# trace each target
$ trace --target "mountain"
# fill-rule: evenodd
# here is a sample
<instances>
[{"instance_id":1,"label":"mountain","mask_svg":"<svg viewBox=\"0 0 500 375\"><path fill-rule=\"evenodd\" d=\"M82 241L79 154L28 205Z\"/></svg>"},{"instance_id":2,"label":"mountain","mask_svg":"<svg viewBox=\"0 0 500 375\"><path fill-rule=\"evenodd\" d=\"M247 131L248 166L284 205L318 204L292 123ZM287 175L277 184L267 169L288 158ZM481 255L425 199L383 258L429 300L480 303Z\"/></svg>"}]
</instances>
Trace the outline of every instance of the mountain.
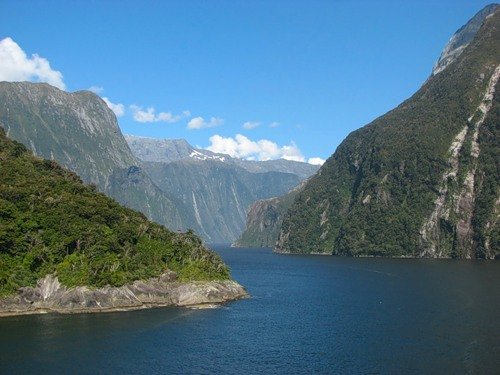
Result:
<instances>
[{"instance_id":1,"label":"mountain","mask_svg":"<svg viewBox=\"0 0 500 375\"><path fill-rule=\"evenodd\" d=\"M142 160L145 169L156 185L170 196L179 200L186 209L187 216L193 218L198 226L200 235L209 242L234 242L245 229L246 216L251 204L258 200L283 195L302 181L317 171L318 167L305 163L286 160L254 161L243 160L193 147L183 140L156 139L126 135L125 137L135 155Z\"/></svg>"},{"instance_id":2,"label":"mountain","mask_svg":"<svg viewBox=\"0 0 500 375\"><path fill-rule=\"evenodd\" d=\"M281 172L294 174L303 179L307 178L316 173L320 167L306 163L283 159L270 160L266 161L258 161L235 158L225 154L215 153L208 150L193 147L185 139L161 139L142 137L130 135L125 135L125 138L129 145L134 155L140 160L150 162L164 162L168 163L185 159L206 160L215 160L223 162L230 165L236 165L252 173Z\"/></svg>"},{"instance_id":3,"label":"mountain","mask_svg":"<svg viewBox=\"0 0 500 375\"><path fill-rule=\"evenodd\" d=\"M469 22L460 28L451 38L443 50L433 69L432 74L433 75L437 74L445 69L450 64L457 59L460 55L473 39L483 23L483 21L495 11L497 4L490 4L477 13Z\"/></svg>"},{"instance_id":4,"label":"mountain","mask_svg":"<svg viewBox=\"0 0 500 375\"><path fill-rule=\"evenodd\" d=\"M30 148L38 156L56 161L81 176L84 182L96 184L98 189L131 208L141 211L149 218L172 229L199 229L185 217L180 203L173 201L153 183L131 151L121 133L114 115L102 99L88 91L69 93L43 83L15 82L0 82L0 126L4 128L8 136Z\"/></svg>"},{"instance_id":5,"label":"mountain","mask_svg":"<svg viewBox=\"0 0 500 375\"><path fill-rule=\"evenodd\" d=\"M158 277L169 270L174 271L180 281L199 280L230 280L229 271L218 255L207 249L192 232L174 233L148 220L140 213L124 207L112 199L96 191L94 185L85 185L76 174L60 167L56 162L35 157L21 144L7 138L4 131L0 129L0 227L0 296L12 294L21 287L34 286L38 280L55 273L62 284L68 287L85 286L91 287L120 286L134 281ZM71 305L72 300L65 302ZM79 291L87 293L87 289Z\"/></svg>"},{"instance_id":6,"label":"mountain","mask_svg":"<svg viewBox=\"0 0 500 375\"><path fill-rule=\"evenodd\" d=\"M321 253L351 255L476 258L500 258L500 232L498 215L500 211L500 162L499 141L500 107L498 91L498 79L500 75L500 12L498 6L494 5L486 8L457 32L443 53L435 72L414 95L396 108L348 136L298 195L283 219L276 251L287 253ZM449 53L460 48L462 53Z\"/></svg>"},{"instance_id":7,"label":"mountain","mask_svg":"<svg viewBox=\"0 0 500 375\"><path fill-rule=\"evenodd\" d=\"M259 200L252 205L247 215L245 230L234 244L237 247L274 247L277 241L284 216L294 201L296 197L305 185L306 181L303 182L283 196L275 197L268 199Z\"/></svg>"},{"instance_id":8,"label":"mountain","mask_svg":"<svg viewBox=\"0 0 500 375\"><path fill-rule=\"evenodd\" d=\"M300 183L300 177L294 174L279 172L252 173L238 166L211 159L204 160L194 159L185 159L170 163L145 162L144 166L151 177L160 188L183 202L188 211L188 215L195 218L197 223L201 229L200 235L208 241L217 243L232 242L245 230L245 219L251 204L260 199L281 195Z\"/></svg>"},{"instance_id":9,"label":"mountain","mask_svg":"<svg viewBox=\"0 0 500 375\"><path fill-rule=\"evenodd\" d=\"M87 183L94 183L100 191L114 198L124 205L142 212L149 218L174 230L192 229L208 242L233 242L244 229L246 214L251 204L256 200L283 194L296 185L304 178L315 172L318 167L303 163L284 161L256 162L244 161L205 150L196 149L183 140L157 140L128 136L126 141L121 133L114 115L101 98L88 91L68 93L46 84L22 82L16 83L0 82L0 126L4 128L9 136L30 148L36 155L56 161L75 172ZM132 152L127 142L137 154L141 161Z\"/></svg>"},{"instance_id":10,"label":"mountain","mask_svg":"<svg viewBox=\"0 0 500 375\"><path fill-rule=\"evenodd\" d=\"M180 160L191 156L195 156L199 154L203 156L212 157L214 154L209 151L196 149L183 139L163 139L143 137L136 136L125 134L124 136L130 148L137 158L143 161L156 162L170 162Z\"/></svg>"}]
</instances>

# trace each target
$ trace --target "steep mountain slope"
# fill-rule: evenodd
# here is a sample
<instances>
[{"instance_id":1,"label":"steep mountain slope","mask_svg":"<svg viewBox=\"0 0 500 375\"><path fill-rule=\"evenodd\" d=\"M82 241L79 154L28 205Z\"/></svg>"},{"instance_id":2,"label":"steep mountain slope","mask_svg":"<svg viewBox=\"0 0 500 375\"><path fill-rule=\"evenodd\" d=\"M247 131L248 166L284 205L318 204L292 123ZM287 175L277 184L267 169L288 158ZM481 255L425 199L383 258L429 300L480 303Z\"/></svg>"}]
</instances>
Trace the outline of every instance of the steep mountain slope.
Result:
<instances>
[{"instance_id":1,"label":"steep mountain slope","mask_svg":"<svg viewBox=\"0 0 500 375\"><path fill-rule=\"evenodd\" d=\"M113 112L93 93L85 91L73 93L68 93L44 83L14 82L0 82L0 121L8 136L30 147L35 154L57 161L78 173L86 181L94 183L99 186L104 186L109 175L117 168L125 168L135 164L136 160L128 147L124 143Z\"/></svg>"},{"instance_id":2,"label":"steep mountain slope","mask_svg":"<svg viewBox=\"0 0 500 375\"><path fill-rule=\"evenodd\" d=\"M77 175L62 168L55 162L34 157L23 145L7 138L4 131L0 129L0 238L0 296L11 294L21 287L34 286L38 279L56 273L63 285L101 287L107 285L119 286L131 281L159 276L169 269L175 271L182 280L209 280L230 278L228 269L217 255L204 247L200 239L192 233L174 233L157 224L148 221L142 214L122 206L109 197L95 191L95 187L83 184Z\"/></svg>"},{"instance_id":3,"label":"steep mountain slope","mask_svg":"<svg viewBox=\"0 0 500 375\"><path fill-rule=\"evenodd\" d=\"M257 200L282 195L318 170L318 166L288 160L250 161L236 158L193 147L184 140L157 139L127 135L125 137L135 155L143 161L144 167L157 185L171 197L178 199L186 209L187 214L196 224L200 235L209 242L233 242L238 238L245 228L246 215L252 203Z\"/></svg>"},{"instance_id":4,"label":"steep mountain slope","mask_svg":"<svg viewBox=\"0 0 500 375\"><path fill-rule=\"evenodd\" d=\"M294 174L278 172L252 173L235 165L212 159L200 160L193 157L169 163L145 162L145 167L150 176L161 189L176 197L188 208L188 214L196 219L197 223L201 229L200 234L210 242L232 242L241 234L245 227L245 218L251 204L257 200L281 195L301 182L300 177Z\"/></svg>"},{"instance_id":5,"label":"steep mountain slope","mask_svg":"<svg viewBox=\"0 0 500 375\"><path fill-rule=\"evenodd\" d=\"M451 63L456 60L473 39L480 28L484 20L495 11L497 4L490 4L477 13L469 22L462 27L452 36L442 52L432 71L432 75L437 74L445 69Z\"/></svg>"},{"instance_id":6,"label":"steep mountain slope","mask_svg":"<svg viewBox=\"0 0 500 375\"><path fill-rule=\"evenodd\" d=\"M241 247L274 247L277 241L284 216L294 201L296 197L305 185L306 181L303 182L283 196L260 200L254 203L251 207L247 215L246 225L245 230L239 238L234 244L234 246Z\"/></svg>"},{"instance_id":7,"label":"steep mountain slope","mask_svg":"<svg viewBox=\"0 0 500 375\"><path fill-rule=\"evenodd\" d=\"M15 82L17 83L0 82L0 126L4 128L8 136L26 145L38 156L54 160L80 175L84 182L96 184L100 191L108 194L129 207L139 210L152 219L173 229L185 229L189 227L196 229L183 214L167 195L157 187L141 169L139 162L130 150L120 131L114 114L98 96L88 91L68 93L44 83Z\"/></svg>"},{"instance_id":8,"label":"steep mountain slope","mask_svg":"<svg viewBox=\"0 0 500 375\"><path fill-rule=\"evenodd\" d=\"M500 253L498 212L500 213L498 128L499 124L498 79L500 75L500 11L494 6L494 13L483 17L484 21L470 43L440 71L435 73L416 94L396 108L348 136L315 176L311 178L288 211L283 221L276 250L282 252L307 253L315 252L352 255L413 256L475 258L496 258Z\"/></svg>"}]
</instances>

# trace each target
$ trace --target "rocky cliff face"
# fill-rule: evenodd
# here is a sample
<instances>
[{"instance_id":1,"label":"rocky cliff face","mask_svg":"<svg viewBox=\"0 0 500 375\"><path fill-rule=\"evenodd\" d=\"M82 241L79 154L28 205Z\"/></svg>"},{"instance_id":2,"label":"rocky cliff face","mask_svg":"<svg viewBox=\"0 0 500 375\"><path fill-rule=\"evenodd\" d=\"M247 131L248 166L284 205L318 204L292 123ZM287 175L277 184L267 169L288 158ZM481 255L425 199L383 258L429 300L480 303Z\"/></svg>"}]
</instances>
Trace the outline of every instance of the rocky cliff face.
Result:
<instances>
[{"instance_id":1,"label":"rocky cliff face","mask_svg":"<svg viewBox=\"0 0 500 375\"><path fill-rule=\"evenodd\" d=\"M350 134L299 194L285 216L281 229L276 250L283 252L309 253L314 252L353 255L412 256L472 258L498 258L500 253L499 204L500 177L498 142L500 115L498 92L498 81L500 65L500 14L497 6L489 6L481 14L482 24L470 39L464 35L477 28L478 18L473 19L457 33L463 40L448 50L463 47L460 53L455 53L452 59L443 59L441 66L416 94L393 110L364 127Z\"/></svg>"},{"instance_id":2,"label":"rocky cliff face","mask_svg":"<svg viewBox=\"0 0 500 375\"><path fill-rule=\"evenodd\" d=\"M159 187L182 202L188 211L188 215L195 218L196 222L201 229L199 233L209 242L232 242L245 230L245 218L252 203L259 199L282 195L301 182L297 175L279 172L251 173L242 168L216 160L186 159L170 163L144 163L149 174Z\"/></svg>"},{"instance_id":3,"label":"rocky cliff face","mask_svg":"<svg viewBox=\"0 0 500 375\"><path fill-rule=\"evenodd\" d=\"M133 310L161 306L200 306L218 304L247 297L247 293L242 286L232 280L200 282L177 282L175 273L169 272L158 277L143 281L138 281L119 287L108 286L101 288L92 289L84 286L72 288L67 288L60 283L57 277L49 275L39 280L36 287L22 287L17 294L0 299L0 316L31 314L52 312L63 313L80 313Z\"/></svg>"},{"instance_id":4,"label":"rocky cliff face","mask_svg":"<svg viewBox=\"0 0 500 375\"><path fill-rule=\"evenodd\" d=\"M131 208L141 211L148 217L173 229L199 228L182 218L181 209L172 203L171 199L155 185L141 168L140 163L132 153L121 133L114 114L98 96L88 91L69 93L43 83L14 82L0 82L0 126L4 128L9 137L22 143L33 151L38 156L56 161L79 175L84 182L96 184L98 189Z\"/></svg>"},{"instance_id":5,"label":"rocky cliff face","mask_svg":"<svg viewBox=\"0 0 500 375\"><path fill-rule=\"evenodd\" d=\"M278 239L279 234L284 215L292 204L295 198L305 185L305 180L303 182L286 194L282 196L257 201L251 207L247 216L246 225L245 230L239 238L234 244L234 246L241 247L274 247Z\"/></svg>"},{"instance_id":6,"label":"rocky cliff face","mask_svg":"<svg viewBox=\"0 0 500 375\"><path fill-rule=\"evenodd\" d=\"M0 82L0 125L5 129L7 136L26 145L38 156L57 161L77 173L85 182L104 187L108 177L116 168L124 168L138 163L123 138L113 113L100 98L93 93L85 91L70 93L63 91L44 83L14 82Z\"/></svg>"},{"instance_id":7,"label":"rocky cliff face","mask_svg":"<svg viewBox=\"0 0 500 375\"><path fill-rule=\"evenodd\" d=\"M452 36L442 52L432 71L432 75L437 74L445 69L449 65L456 60L473 39L483 23L485 19L493 14L498 4L490 4L477 13L467 24L463 26Z\"/></svg>"}]
</instances>

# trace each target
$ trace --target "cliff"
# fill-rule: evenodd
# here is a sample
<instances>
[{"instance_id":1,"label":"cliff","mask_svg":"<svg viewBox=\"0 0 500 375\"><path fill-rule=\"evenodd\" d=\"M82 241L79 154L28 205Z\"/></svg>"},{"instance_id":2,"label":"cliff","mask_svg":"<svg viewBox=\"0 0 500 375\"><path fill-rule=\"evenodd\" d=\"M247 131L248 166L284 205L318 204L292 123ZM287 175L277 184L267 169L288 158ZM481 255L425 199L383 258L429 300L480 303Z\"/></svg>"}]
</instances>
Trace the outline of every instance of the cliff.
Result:
<instances>
[{"instance_id":1,"label":"cliff","mask_svg":"<svg viewBox=\"0 0 500 375\"><path fill-rule=\"evenodd\" d=\"M500 254L500 232L498 216L500 200L500 180L498 137L500 118L498 83L500 72L500 13L495 5L481 16L481 26L461 44L463 49L432 75L414 95L396 108L348 136L299 194L285 215L275 251L290 253L319 253L353 255L473 258L498 258ZM457 31L466 30L476 29L467 25ZM476 26L479 20L476 16L471 22Z\"/></svg>"}]
</instances>

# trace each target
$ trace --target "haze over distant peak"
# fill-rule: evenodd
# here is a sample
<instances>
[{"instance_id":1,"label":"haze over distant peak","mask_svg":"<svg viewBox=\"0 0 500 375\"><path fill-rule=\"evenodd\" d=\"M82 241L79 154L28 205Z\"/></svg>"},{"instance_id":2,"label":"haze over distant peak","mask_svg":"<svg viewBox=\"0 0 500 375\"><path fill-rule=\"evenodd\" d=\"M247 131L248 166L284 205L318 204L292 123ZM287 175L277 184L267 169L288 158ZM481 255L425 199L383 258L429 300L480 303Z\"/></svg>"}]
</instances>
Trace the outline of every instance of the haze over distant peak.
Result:
<instances>
[{"instance_id":1,"label":"haze over distant peak","mask_svg":"<svg viewBox=\"0 0 500 375\"><path fill-rule=\"evenodd\" d=\"M205 149L197 148L191 145L184 139L162 139L136 136L134 135L125 135L125 138L136 157L145 162L161 162L168 163L185 159L202 160L213 160L239 166L253 173L262 172L276 171L296 174L303 178L307 178L319 169L319 165L314 165L307 163L284 159L277 159L264 161L248 160L240 158L236 158L226 154L213 152Z\"/></svg>"},{"instance_id":2,"label":"haze over distant peak","mask_svg":"<svg viewBox=\"0 0 500 375\"><path fill-rule=\"evenodd\" d=\"M436 75L445 69L460 56L460 55L473 39L485 19L493 14L498 5L498 4L493 3L488 5L478 12L468 22L455 32L446 45L441 54L432 71L432 75Z\"/></svg>"}]
</instances>

